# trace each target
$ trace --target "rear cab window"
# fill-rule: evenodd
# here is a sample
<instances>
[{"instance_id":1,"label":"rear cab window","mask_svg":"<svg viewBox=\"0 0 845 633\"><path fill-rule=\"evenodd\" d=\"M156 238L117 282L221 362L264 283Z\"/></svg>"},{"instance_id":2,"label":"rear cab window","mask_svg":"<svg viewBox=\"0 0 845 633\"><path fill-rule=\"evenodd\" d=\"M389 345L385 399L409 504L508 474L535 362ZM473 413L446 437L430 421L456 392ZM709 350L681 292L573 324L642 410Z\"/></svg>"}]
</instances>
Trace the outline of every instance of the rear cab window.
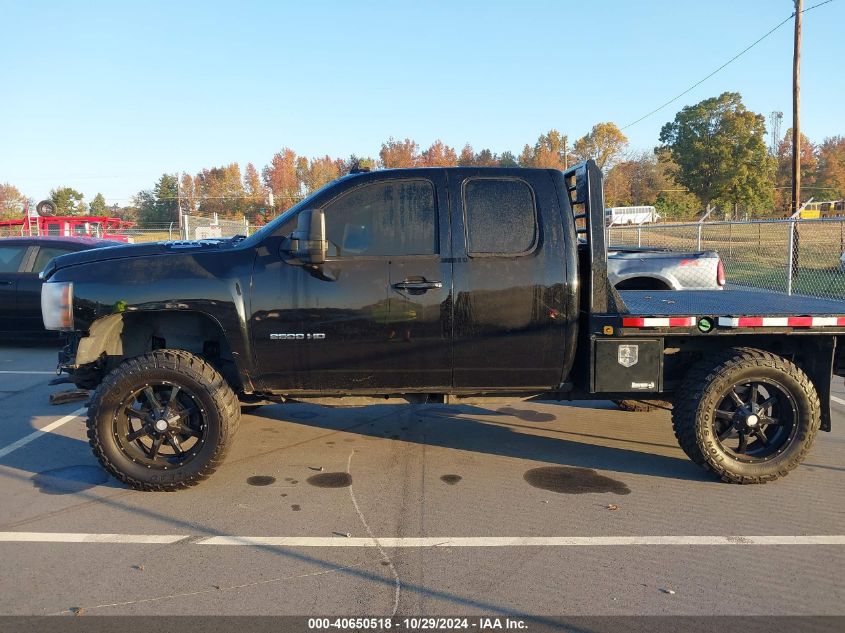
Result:
<instances>
[{"instance_id":1,"label":"rear cab window","mask_svg":"<svg viewBox=\"0 0 845 633\"><path fill-rule=\"evenodd\" d=\"M536 247L539 236L535 196L532 188L526 181L516 178L492 177L479 177L464 180L462 192L466 231L467 254L472 257L485 256L517 256L530 254Z\"/></svg>"}]
</instances>

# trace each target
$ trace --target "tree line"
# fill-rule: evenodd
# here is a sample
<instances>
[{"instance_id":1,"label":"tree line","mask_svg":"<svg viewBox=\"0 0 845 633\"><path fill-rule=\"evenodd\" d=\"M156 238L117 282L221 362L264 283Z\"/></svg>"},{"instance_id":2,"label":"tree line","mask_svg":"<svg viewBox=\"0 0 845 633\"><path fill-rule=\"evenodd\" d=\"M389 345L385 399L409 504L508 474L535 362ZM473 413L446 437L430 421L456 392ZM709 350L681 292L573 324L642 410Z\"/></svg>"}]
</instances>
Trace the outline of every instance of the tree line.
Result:
<instances>
[{"instance_id":1,"label":"tree line","mask_svg":"<svg viewBox=\"0 0 845 633\"><path fill-rule=\"evenodd\" d=\"M288 146L276 153L260 172L251 162L242 171L238 163L203 169L195 174L163 174L151 188L137 193L128 206L108 206L99 192L88 204L81 193L72 187L58 187L50 192L60 214L116 215L145 224L177 221L179 212L264 223L324 185L358 168L445 167L454 166L564 168L591 157L605 173L606 206L654 205L665 219L692 219L711 204L727 217L779 216L789 212L792 154L790 129L773 150L767 147L765 117L746 109L739 93L727 92L681 109L660 131L658 146L651 151L631 152L624 132L613 122L596 123L588 133L571 143L568 136L554 129L540 135L534 143L526 143L518 155L508 150L497 153L488 148L477 150L467 143L459 150L438 139L424 150L411 138L385 140L377 157L351 155L347 158L301 156ZM803 191L817 200L833 200L845 197L845 136L830 137L817 144L802 136L801 150ZM0 184L0 217L21 215L25 198L14 186Z\"/></svg>"}]
</instances>

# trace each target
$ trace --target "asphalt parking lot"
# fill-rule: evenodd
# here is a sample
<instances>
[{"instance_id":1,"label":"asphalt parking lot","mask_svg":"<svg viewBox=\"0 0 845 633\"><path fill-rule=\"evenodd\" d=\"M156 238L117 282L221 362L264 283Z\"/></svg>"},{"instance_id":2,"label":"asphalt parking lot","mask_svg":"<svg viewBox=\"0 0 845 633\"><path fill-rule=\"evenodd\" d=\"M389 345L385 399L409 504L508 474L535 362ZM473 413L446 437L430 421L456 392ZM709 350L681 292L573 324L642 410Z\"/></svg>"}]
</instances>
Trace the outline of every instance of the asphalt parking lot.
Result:
<instances>
[{"instance_id":1,"label":"asphalt parking lot","mask_svg":"<svg viewBox=\"0 0 845 633\"><path fill-rule=\"evenodd\" d=\"M80 402L50 406L48 395L68 386L48 387L55 361L55 349L4 347L0 349L0 604L1 614L164 615L187 614L266 615L516 614L547 615L845 615L845 545L843 475L845 471L845 390L837 379L832 433L821 433L805 465L784 480L762 486L733 486L717 482L686 459L674 441L667 413L623 413L610 404L515 403L479 407L438 405L326 408L310 405L271 405L244 416L238 437L225 465L210 480L191 490L169 494L130 491L101 471L87 444Z\"/></svg>"}]
</instances>

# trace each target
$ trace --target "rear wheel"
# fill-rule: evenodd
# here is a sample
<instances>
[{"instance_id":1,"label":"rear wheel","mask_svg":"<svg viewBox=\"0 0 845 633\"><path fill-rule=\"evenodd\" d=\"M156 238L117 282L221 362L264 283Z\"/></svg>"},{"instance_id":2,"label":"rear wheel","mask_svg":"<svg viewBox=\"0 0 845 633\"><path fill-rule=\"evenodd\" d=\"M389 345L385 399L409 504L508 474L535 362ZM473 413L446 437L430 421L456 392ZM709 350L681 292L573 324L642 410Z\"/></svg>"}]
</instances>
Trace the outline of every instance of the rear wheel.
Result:
<instances>
[{"instance_id":1,"label":"rear wheel","mask_svg":"<svg viewBox=\"0 0 845 633\"><path fill-rule=\"evenodd\" d=\"M157 350L149 354L127 360L106 376L95 393L88 411L88 438L95 455L109 472L132 488L151 491L172 491L195 485L212 474L224 458L239 423L240 409L236 396L221 375L201 358L180 350Z\"/></svg>"},{"instance_id":2,"label":"rear wheel","mask_svg":"<svg viewBox=\"0 0 845 633\"><path fill-rule=\"evenodd\" d=\"M713 472L723 480L732 483L764 483L786 475L802 461L811 447L820 425L820 404L816 390L806 374L792 362L765 351L743 348L734 348L700 362L689 371L675 397L673 415L673 427L680 446L693 461Z\"/></svg>"}]
</instances>

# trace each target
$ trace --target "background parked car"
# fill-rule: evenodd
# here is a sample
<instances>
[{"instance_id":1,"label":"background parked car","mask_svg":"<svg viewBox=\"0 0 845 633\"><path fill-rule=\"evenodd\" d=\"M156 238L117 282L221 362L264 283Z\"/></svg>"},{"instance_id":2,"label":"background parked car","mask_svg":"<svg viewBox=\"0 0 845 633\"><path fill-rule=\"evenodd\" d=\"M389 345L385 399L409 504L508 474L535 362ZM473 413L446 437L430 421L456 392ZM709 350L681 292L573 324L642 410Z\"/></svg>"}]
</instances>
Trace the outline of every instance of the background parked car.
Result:
<instances>
[{"instance_id":1,"label":"background parked car","mask_svg":"<svg viewBox=\"0 0 845 633\"><path fill-rule=\"evenodd\" d=\"M56 332L48 332L44 329L41 316L40 297L42 283L38 275L54 257L83 250L121 245L121 242L81 237L45 237L0 238L0 336L7 337L12 334L18 337L56 338Z\"/></svg>"},{"instance_id":2,"label":"background parked car","mask_svg":"<svg viewBox=\"0 0 845 633\"><path fill-rule=\"evenodd\" d=\"M691 251L681 252L652 247L633 247L609 246L608 251L608 278L618 290L705 290L722 289L726 282L724 266L718 253L714 251Z\"/></svg>"}]
</instances>

